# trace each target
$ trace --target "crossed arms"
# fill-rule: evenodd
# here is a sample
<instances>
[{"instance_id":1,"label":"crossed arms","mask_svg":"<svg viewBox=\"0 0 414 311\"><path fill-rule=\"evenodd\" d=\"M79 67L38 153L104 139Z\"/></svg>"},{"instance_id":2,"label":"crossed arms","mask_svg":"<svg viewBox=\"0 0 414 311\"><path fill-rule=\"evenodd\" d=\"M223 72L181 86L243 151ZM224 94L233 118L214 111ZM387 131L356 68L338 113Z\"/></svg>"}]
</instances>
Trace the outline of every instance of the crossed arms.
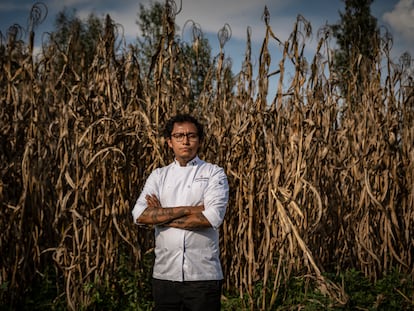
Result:
<instances>
[{"instance_id":1,"label":"crossed arms","mask_svg":"<svg viewBox=\"0 0 414 311\"><path fill-rule=\"evenodd\" d=\"M204 205L194 206L183 206L164 208L162 207L160 202L156 196L154 194L150 195L146 195L147 207L138 218L136 221L141 224L154 225L160 225L170 227L185 229L190 229L211 227L210 223L202 213L204 209Z\"/></svg>"}]
</instances>

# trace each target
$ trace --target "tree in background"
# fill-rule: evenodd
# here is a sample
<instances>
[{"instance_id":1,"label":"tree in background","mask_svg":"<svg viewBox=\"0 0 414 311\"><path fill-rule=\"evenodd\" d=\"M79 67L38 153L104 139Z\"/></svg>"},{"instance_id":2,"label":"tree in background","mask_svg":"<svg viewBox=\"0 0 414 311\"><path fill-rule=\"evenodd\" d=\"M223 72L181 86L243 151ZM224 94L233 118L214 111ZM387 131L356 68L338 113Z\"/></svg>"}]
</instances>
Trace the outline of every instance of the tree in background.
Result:
<instances>
[{"instance_id":1,"label":"tree in background","mask_svg":"<svg viewBox=\"0 0 414 311\"><path fill-rule=\"evenodd\" d=\"M188 75L191 81L190 102L196 102L203 89L206 87L205 82L209 71L214 64L211 55L211 48L208 39L204 37L199 25L191 21L185 24L191 26L192 42L188 43L183 40L183 38L176 34L180 29L176 24L169 26L174 29L172 33L167 34L169 28L165 25L170 21L174 22L174 18L170 17L179 13L177 10L173 1L168 1L165 6L159 2L155 2L148 8L141 4L136 23L139 27L141 32L141 36L137 38L138 57L141 61L142 74L147 77L151 77L153 71L152 67L160 53L166 52L167 45L170 43L162 39L168 37L172 40L178 51L175 56L180 59L183 68L189 68ZM177 67L181 63L177 62Z\"/></svg>"},{"instance_id":2,"label":"tree in background","mask_svg":"<svg viewBox=\"0 0 414 311\"><path fill-rule=\"evenodd\" d=\"M151 3L151 7L147 9L143 4L140 4L139 14L137 14L138 18L136 22L141 32L141 36L137 38L138 48L138 52L139 58L143 60L142 65L147 67L142 68L147 72L151 63L151 58L155 53L162 37L163 29L163 15L164 7L160 2Z\"/></svg>"},{"instance_id":3,"label":"tree in background","mask_svg":"<svg viewBox=\"0 0 414 311\"><path fill-rule=\"evenodd\" d=\"M359 101L364 89L364 85L366 77L372 77L376 71L375 65L380 52L379 31L377 24L377 19L371 15L370 6L374 0L343 0L345 4L345 12L340 12L340 22L331 26L333 35L336 39L338 47L335 51L334 58L334 71L337 75L340 88L349 103L353 106ZM358 89L350 89L347 85L357 85Z\"/></svg>"},{"instance_id":4,"label":"tree in background","mask_svg":"<svg viewBox=\"0 0 414 311\"><path fill-rule=\"evenodd\" d=\"M104 30L104 22L94 14L90 14L86 21L81 20L80 18L76 16L76 11L68 12L66 9L57 14L55 22L55 30L51 33L50 41L57 45L60 50L65 52L69 51L69 57L73 57L73 60L80 65L89 67L94 59L95 51L98 41Z\"/></svg>"},{"instance_id":5,"label":"tree in background","mask_svg":"<svg viewBox=\"0 0 414 311\"><path fill-rule=\"evenodd\" d=\"M176 24L167 26L166 23L174 21L170 16L178 13L172 0L164 5L159 2L152 3L148 9L141 3L136 22L142 34L137 39L136 43L131 45L136 47L136 55L140 65L142 81L147 78L151 81L154 70L154 65L158 60L161 53L169 57L167 49L170 44L176 47L173 52L176 60L176 66L182 66L189 69L186 79L190 80L190 91L188 97L189 101L195 103L204 88L209 87L205 85L206 78L214 64L211 54L211 49L208 39L204 37L200 27L195 23L186 23L191 27L186 27L192 35L192 42L187 43L177 33L180 29ZM96 53L95 49L105 30L107 22L92 14L85 20L80 19L74 11L63 10L56 15L55 29L51 34L49 43L57 46L60 51L68 52L67 56L75 61L71 63L73 72L81 72L75 67L80 66L90 67ZM59 64L58 68L62 68L67 60L57 57ZM54 48L50 53L55 54ZM170 40L165 40L166 36Z\"/></svg>"}]
</instances>

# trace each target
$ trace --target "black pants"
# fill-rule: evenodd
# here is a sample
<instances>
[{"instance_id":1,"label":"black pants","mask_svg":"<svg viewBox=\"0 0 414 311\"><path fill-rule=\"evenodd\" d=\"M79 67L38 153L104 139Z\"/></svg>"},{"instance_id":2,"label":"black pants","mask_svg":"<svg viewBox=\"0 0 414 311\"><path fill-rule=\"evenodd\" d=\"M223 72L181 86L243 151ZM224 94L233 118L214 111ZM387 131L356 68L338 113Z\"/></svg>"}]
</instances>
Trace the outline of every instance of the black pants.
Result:
<instances>
[{"instance_id":1,"label":"black pants","mask_svg":"<svg viewBox=\"0 0 414 311\"><path fill-rule=\"evenodd\" d=\"M177 282L155 279L152 280L153 291L153 296L155 304L154 311L220 311L221 305L220 299L221 297L221 293L222 281L193 281Z\"/></svg>"}]
</instances>

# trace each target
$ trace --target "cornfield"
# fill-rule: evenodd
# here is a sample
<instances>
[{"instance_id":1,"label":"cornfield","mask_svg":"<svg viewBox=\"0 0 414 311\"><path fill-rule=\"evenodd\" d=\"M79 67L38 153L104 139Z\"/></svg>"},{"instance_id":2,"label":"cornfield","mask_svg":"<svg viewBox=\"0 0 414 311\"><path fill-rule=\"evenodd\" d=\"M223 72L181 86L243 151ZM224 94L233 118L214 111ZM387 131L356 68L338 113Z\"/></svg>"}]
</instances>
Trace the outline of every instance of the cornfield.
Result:
<instances>
[{"instance_id":1,"label":"cornfield","mask_svg":"<svg viewBox=\"0 0 414 311\"><path fill-rule=\"evenodd\" d=\"M347 300L347 294L342 286L324 276L324 271L339 271L355 267L374 280L392 268L414 275L414 88L398 65L391 62L389 41L382 42L378 60L372 65L377 75L363 75L363 95L358 98L356 80L347 81L349 94L341 94L336 77L332 72L332 51L329 34L321 30L317 49L311 62L306 60L303 51L311 36L311 26L302 16L298 17L288 41L281 42L273 31L269 15L264 21L265 33L256 71L252 58L250 29L246 34L246 51L241 71L234 76L234 88L226 78L231 71L231 64L222 49L209 70L205 88L194 105L189 105L191 89L190 63L174 40L174 14L170 12L164 16L164 35L150 73L144 76L133 49L118 44L116 24L108 17L91 66L85 66L74 33L65 51L50 42L35 59L33 28L27 43L20 38L18 26L11 27L0 43L0 133L1 137L0 168L0 284L9 288L1 299L12 304L20 299L35 276L44 274L46 267L52 266L59 280L59 294L65 296L68 308L74 310L90 305L91 298L83 285L107 282L116 273L121 252L128 253L132 269L142 269L144 256L153 250L152 231L133 224L131 209L147 177L152 170L173 160L160 133L164 120L178 112L192 113L204 122L207 134L200 157L223 166L229 178L231 192L227 216L221 229L222 261L225 274L224 286L250 298L250 309L270 310L277 299L279 286L291 277L300 276L316 283L321 292L343 305ZM221 48L227 39L225 26L219 33ZM255 292L255 284L262 281L261 293ZM270 53L277 46L280 56Z\"/></svg>"}]
</instances>

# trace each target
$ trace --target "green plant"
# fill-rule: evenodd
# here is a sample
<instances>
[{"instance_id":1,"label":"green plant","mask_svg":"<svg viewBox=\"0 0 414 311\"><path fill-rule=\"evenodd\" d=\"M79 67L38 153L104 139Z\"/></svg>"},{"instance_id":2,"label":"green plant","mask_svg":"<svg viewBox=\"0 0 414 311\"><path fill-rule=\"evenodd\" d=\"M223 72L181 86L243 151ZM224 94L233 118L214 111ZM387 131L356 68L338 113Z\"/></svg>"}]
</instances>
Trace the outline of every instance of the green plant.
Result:
<instances>
[{"instance_id":1,"label":"green plant","mask_svg":"<svg viewBox=\"0 0 414 311\"><path fill-rule=\"evenodd\" d=\"M368 308L374 304L375 300L375 293L373 284L364 276L361 272L354 269L350 269L344 273L343 278L345 290L349 296L347 307L351 309L358 307L364 308Z\"/></svg>"},{"instance_id":2,"label":"green plant","mask_svg":"<svg viewBox=\"0 0 414 311\"><path fill-rule=\"evenodd\" d=\"M27 287L23 297L17 302L16 309L21 310L66 310L66 304L64 295L59 295L60 288L64 287L62 281L58 276L55 269L52 265L47 265L42 273L37 273L34 277L31 284Z\"/></svg>"},{"instance_id":3,"label":"green plant","mask_svg":"<svg viewBox=\"0 0 414 311\"><path fill-rule=\"evenodd\" d=\"M135 261L122 247L119 256L119 263L116 268L116 272L111 276L107 276L104 282L96 282L85 285L84 289L90 297L91 301L85 310L137 310L144 311L152 309L151 288L151 276L153 260L153 252L146 253L142 261L143 265L138 268L133 265Z\"/></svg>"},{"instance_id":4,"label":"green plant","mask_svg":"<svg viewBox=\"0 0 414 311\"><path fill-rule=\"evenodd\" d=\"M389 273L387 274L375 284L375 291L377 295L374 305L374 310L414 310L414 290L413 279L408 276L401 273L396 269L394 269Z\"/></svg>"}]
</instances>

